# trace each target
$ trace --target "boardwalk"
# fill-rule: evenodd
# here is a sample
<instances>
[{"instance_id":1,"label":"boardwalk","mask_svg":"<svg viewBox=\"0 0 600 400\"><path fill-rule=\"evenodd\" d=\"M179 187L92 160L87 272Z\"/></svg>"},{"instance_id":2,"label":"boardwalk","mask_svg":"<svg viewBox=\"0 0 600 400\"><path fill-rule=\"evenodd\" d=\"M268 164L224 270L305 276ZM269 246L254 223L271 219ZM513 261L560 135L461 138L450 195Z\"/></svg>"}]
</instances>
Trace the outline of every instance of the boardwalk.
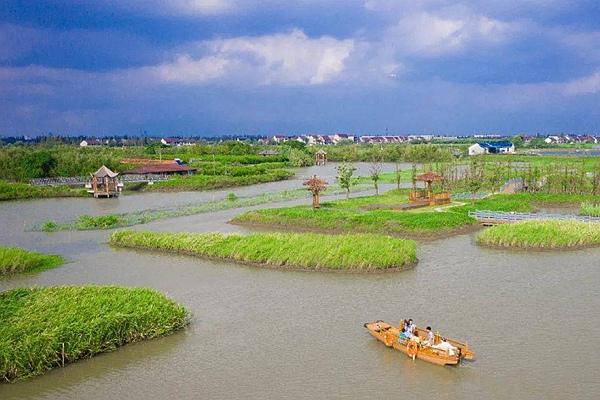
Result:
<instances>
[{"instance_id":1,"label":"boardwalk","mask_svg":"<svg viewBox=\"0 0 600 400\"><path fill-rule=\"evenodd\" d=\"M600 217L583 216L563 214L539 213L528 213L508 212L481 210L469 212L469 216L478 220L483 225L489 226L499 224L513 223L530 220L574 220L586 222L593 222L600 223Z\"/></svg>"},{"instance_id":2,"label":"boardwalk","mask_svg":"<svg viewBox=\"0 0 600 400\"><path fill-rule=\"evenodd\" d=\"M52 186L71 185L73 186L80 185L84 186L90 182L90 177L81 176L83 177L64 177L31 179L29 183L33 186ZM170 176L154 174L147 174L143 175L123 175L118 178L123 183L150 182L154 182L168 180Z\"/></svg>"}]
</instances>

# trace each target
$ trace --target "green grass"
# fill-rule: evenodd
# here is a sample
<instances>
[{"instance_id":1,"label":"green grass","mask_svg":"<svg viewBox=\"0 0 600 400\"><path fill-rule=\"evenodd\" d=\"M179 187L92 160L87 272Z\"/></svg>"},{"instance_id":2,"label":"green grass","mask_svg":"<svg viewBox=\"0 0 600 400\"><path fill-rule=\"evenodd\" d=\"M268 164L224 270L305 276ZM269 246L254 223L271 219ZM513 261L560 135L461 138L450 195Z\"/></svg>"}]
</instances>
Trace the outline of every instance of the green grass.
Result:
<instances>
[{"instance_id":1,"label":"green grass","mask_svg":"<svg viewBox=\"0 0 600 400\"><path fill-rule=\"evenodd\" d=\"M590 195L581 195L534 193L500 194L453 207L431 207L406 211L386 209L408 202L406 189L388 191L382 195L357 197L340 201L323 202L321 208L313 211L309 206L256 210L243 213L233 219L232 223L262 226L279 229L301 228L316 231L355 232L380 233L385 234L415 236L442 236L457 230L478 223L467 215L469 211L480 210L530 212L543 205L568 205L594 198ZM443 208L442 212L435 211L434 208Z\"/></svg>"},{"instance_id":2,"label":"green grass","mask_svg":"<svg viewBox=\"0 0 600 400\"><path fill-rule=\"evenodd\" d=\"M370 205L389 206L396 206L407 202L406 191L391 190L383 195L358 197L341 201L324 202L320 209L314 210L306 206L249 211L234 218L233 223L268 226L274 228L286 229L291 228L301 228L318 231L355 232L378 233L398 235L423 235L442 234L477 222L468 216L467 212L456 212L452 211L442 212L431 211L427 212L412 212L381 209L369 210L365 208Z\"/></svg>"},{"instance_id":3,"label":"green grass","mask_svg":"<svg viewBox=\"0 0 600 400\"><path fill-rule=\"evenodd\" d=\"M55 255L48 255L29 251L15 247L6 247L0 246L0 275L7 275L16 273L33 272L37 272L59 266L63 263L62 257Z\"/></svg>"},{"instance_id":4,"label":"green grass","mask_svg":"<svg viewBox=\"0 0 600 400\"><path fill-rule=\"evenodd\" d=\"M592 216L596 217L600 217L600 203L585 202L581 204L580 213L580 215Z\"/></svg>"},{"instance_id":5,"label":"green grass","mask_svg":"<svg viewBox=\"0 0 600 400\"><path fill-rule=\"evenodd\" d=\"M362 272L402 267L416 262L416 244L412 241L371 234L329 235L310 233L257 233L249 235L210 233L206 234L184 233L169 233L130 231L117 231L110 236L110 243L116 246L157 250L230 260L274 267L316 270L332 270Z\"/></svg>"},{"instance_id":6,"label":"green grass","mask_svg":"<svg viewBox=\"0 0 600 400\"><path fill-rule=\"evenodd\" d=\"M74 189L64 186L53 187L49 186L33 186L23 183L13 183L0 180L0 201L40 198L63 197L80 197L87 196L87 193L85 189Z\"/></svg>"},{"instance_id":7,"label":"green grass","mask_svg":"<svg viewBox=\"0 0 600 400\"><path fill-rule=\"evenodd\" d=\"M91 286L65 286L47 288L15 289L0 293L0 381L9 382L41 374L49 370L63 365L63 344L65 364L100 353L112 351L124 344L167 335L188 324L188 312L182 307L153 289Z\"/></svg>"},{"instance_id":8,"label":"green grass","mask_svg":"<svg viewBox=\"0 0 600 400\"><path fill-rule=\"evenodd\" d=\"M528 221L512 224L498 225L487 229L480 234L477 238L478 243L484 245L513 248L556 249L600 245L600 224L596 223L589 223L572 220L570 221L560 220L562 221Z\"/></svg>"}]
</instances>

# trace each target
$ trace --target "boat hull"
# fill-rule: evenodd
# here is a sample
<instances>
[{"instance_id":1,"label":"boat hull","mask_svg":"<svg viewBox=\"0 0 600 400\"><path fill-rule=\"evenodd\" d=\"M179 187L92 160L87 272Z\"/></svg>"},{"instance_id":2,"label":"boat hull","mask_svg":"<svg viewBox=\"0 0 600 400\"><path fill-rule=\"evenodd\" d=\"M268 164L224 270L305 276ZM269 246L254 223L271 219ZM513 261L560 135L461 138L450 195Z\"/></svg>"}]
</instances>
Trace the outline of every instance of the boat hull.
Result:
<instances>
[{"instance_id":1,"label":"boat hull","mask_svg":"<svg viewBox=\"0 0 600 400\"><path fill-rule=\"evenodd\" d=\"M456 365L463 359L473 359L474 355L468 348L466 344L453 340L447 340L452 344L459 349L458 354L450 355L444 351L425 346L408 345L410 341L398 341L400 329L382 321L373 321L364 325L372 336L386 345L405 354L409 357L422 360L437 365ZM424 330L417 328L420 337L424 337Z\"/></svg>"}]
</instances>

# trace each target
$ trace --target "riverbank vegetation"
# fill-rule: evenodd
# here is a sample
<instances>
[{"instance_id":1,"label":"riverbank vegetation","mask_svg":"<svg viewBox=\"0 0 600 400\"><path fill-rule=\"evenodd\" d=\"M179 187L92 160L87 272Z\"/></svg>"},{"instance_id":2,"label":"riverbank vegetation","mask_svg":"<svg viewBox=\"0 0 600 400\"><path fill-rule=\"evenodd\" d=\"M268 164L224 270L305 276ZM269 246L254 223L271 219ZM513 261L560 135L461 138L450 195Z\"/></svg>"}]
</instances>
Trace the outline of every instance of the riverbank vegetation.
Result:
<instances>
[{"instance_id":1,"label":"riverbank vegetation","mask_svg":"<svg viewBox=\"0 0 600 400\"><path fill-rule=\"evenodd\" d=\"M44 288L14 289L0 293L0 381L9 382L41 374L51 369L100 353L112 351L125 344L167 335L185 326L188 322L188 312L182 307L153 289L91 286L65 286Z\"/></svg>"},{"instance_id":2,"label":"riverbank vegetation","mask_svg":"<svg viewBox=\"0 0 600 400\"><path fill-rule=\"evenodd\" d=\"M63 263L62 257L57 255L49 255L25 250L20 248L0 246L0 275L7 275L16 273L31 272L37 272L59 266Z\"/></svg>"},{"instance_id":3,"label":"riverbank vegetation","mask_svg":"<svg viewBox=\"0 0 600 400\"><path fill-rule=\"evenodd\" d=\"M576 248L600 245L600 224L571 220L549 221L537 220L535 221L528 221L512 224L497 225L485 230L478 235L477 240L479 244L490 246L508 248L545 249L557 249Z\"/></svg>"},{"instance_id":4,"label":"riverbank vegetation","mask_svg":"<svg viewBox=\"0 0 600 400\"><path fill-rule=\"evenodd\" d=\"M581 205L580 211L580 215L591 216L596 217L600 217L600 203L584 202Z\"/></svg>"},{"instance_id":5,"label":"riverbank vegetation","mask_svg":"<svg viewBox=\"0 0 600 400\"><path fill-rule=\"evenodd\" d=\"M23 183L7 182L0 179L0 201L14 200L23 199L42 198L67 197L81 197L89 195L84 188L75 189L65 186L33 186Z\"/></svg>"},{"instance_id":6,"label":"riverbank vegetation","mask_svg":"<svg viewBox=\"0 0 600 400\"><path fill-rule=\"evenodd\" d=\"M387 236L365 234L327 235L308 233L258 233L247 235L212 233L205 234L145 232L139 231L117 231L110 236L110 243L115 246L164 251L220 259L227 259L245 263L276 268L357 272L376 271L406 267L416 262L416 246L413 241L394 238Z\"/></svg>"}]
</instances>

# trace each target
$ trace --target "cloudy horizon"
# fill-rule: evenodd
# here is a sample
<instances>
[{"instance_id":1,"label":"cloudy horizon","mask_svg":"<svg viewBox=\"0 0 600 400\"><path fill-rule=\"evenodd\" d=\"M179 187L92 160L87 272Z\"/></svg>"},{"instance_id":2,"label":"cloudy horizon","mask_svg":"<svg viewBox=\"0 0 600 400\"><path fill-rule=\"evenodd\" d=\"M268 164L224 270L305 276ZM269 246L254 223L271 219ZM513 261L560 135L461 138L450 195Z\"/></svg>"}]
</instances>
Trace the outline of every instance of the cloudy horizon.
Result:
<instances>
[{"instance_id":1,"label":"cloudy horizon","mask_svg":"<svg viewBox=\"0 0 600 400\"><path fill-rule=\"evenodd\" d=\"M5 0L0 12L0 135L38 135L47 133L81 135L147 134L151 135L294 134L314 132L463 134L483 133L600 133L600 7L596 1L527 0L521 1L484 0L471 2L382 0L317 1L313 0L286 1L198 0L65 1L43 0L25 6L22 1Z\"/></svg>"}]
</instances>

